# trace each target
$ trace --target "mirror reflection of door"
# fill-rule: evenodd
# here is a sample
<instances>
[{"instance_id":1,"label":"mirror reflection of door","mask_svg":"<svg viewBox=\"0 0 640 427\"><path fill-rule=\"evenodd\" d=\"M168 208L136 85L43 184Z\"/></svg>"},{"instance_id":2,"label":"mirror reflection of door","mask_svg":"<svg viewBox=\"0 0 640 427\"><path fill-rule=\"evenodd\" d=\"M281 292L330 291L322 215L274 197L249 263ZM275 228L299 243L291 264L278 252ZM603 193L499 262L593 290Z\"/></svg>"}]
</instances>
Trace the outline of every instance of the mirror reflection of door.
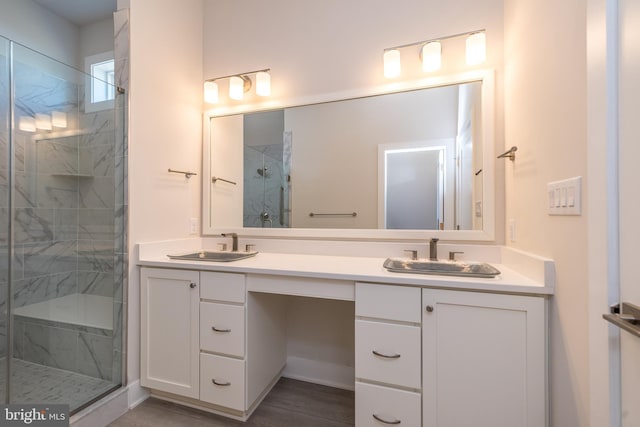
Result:
<instances>
[{"instance_id":1,"label":"mirror reflection of door","mask_svg":"<svg viewBox=\"0 0 640 427\"><path fill-rule=\"evenodd\" d=\"M420 147L404 149L389 149L384 151L385 163L384 173L385 177L384 205L384 229L440 229L443 217L444 181L443 177L444 167L444 147Z\"/></svg>"}]
</instances>

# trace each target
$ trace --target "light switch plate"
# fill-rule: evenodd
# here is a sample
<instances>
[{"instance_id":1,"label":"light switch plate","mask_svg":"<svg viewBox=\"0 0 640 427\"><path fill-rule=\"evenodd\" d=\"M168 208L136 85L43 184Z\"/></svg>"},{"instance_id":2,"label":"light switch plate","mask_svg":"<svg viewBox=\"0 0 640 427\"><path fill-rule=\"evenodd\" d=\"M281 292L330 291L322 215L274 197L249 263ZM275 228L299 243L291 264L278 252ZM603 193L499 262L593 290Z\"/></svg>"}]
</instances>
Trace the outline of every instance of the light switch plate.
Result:
<instances>
[{"instance_id":1,"label":"light switch plate","mask_svg":"<svg viewBox=\"0 0 640 427\"><path fill-rule=\"evenodd\" d=\"M549 182L547 185L548 201L548 215L581 215L581 184L582 178L579 176L560 181Z\"/></svg>"}]
</instances>

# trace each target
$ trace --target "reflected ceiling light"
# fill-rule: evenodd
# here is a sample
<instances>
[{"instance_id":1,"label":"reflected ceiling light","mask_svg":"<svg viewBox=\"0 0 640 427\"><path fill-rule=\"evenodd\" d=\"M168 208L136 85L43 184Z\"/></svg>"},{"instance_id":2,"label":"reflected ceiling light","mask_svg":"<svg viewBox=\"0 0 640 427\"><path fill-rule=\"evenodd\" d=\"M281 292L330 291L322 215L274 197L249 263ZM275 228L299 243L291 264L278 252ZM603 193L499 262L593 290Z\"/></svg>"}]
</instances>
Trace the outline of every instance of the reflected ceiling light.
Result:
<instances>
[{"instance_id":1,"label":"reflected ceiling light","mask_svg":"<svg viewBox=\"0 0 640 427\"><path fill-rule=\"evenodd\" d=\"M467 36L466 43L466 61L468 65L477 65L483 62L486 58L486 40L485 29L473 31L437 38L415 42L393 47L387 48L383 50L384 69L384 75L387 79L399 76L401 71L400 54L400 50L406 48L420 45L419 57L421 57L423 71L428 72L436 71L441 68L442 62L442 42L449 39L463 37Z\"/></svg>"},{"instance_id":2,"label":"reflected ceiling light","mask_svg":"<svg viewBox=\"0 0 640 427\"><path fill-rule=\"evenodd\" d=\"M44 130L52 130L52 127L51 116L47 114L42 114L39 113L35 114L35 125L37 129Z\"/></svg>"},{"instance_id":3,"label":"reflected ceiling light","mask_svg":"<svg viewBox=\"0 0 640 427\"><path fill-rule=\"evenodd\" d=\"M219 94L218 83L211 81L205 81L204 86L204 99L206 103L214 104L219 101Z\"/></svg>"},{"instance_id":4,"label":"reflected ceiling light","mask_svg":"<svg viewBox=\"0 0 640 427\"><path fill-rule=\"evenodd\" d=\"M36 126L35 119L32 117L28 117L24 116L19 118L19 129L25 132L36 132Z\"/></svg>"},{"instance_id":5,"label":"reflected ceiling light","mask_svg":"<svg viewBox=\"0 0 640 427\"><path fill-rule=\"evenodd\" d=\"M204 87L204 98L206 103L217 103L219 100L219 89L217 81L225 79L229 80L228 94L230 99L238 100L242 100L246 92L250 91L253 85L250 76L251 74L255 74L256 82L256 94L259 96L269 96L271 93L271 87L269 69L259 70L213 78L205 80Z\"/></svg>"},{"instance_id":6,"label":"reflected ceiling light","mask_svg":"<svg viewBox=\"0 0 640 427\"><path fill-rule=\"evenodd\" d=\"M64 112L56 111L52 111L51 121L53 126L53 127L60 128L66 128L67 126L67 114Z\"/></svg>"},{"instance_id":7,"label":"reflected ceiling light","mask_svg":"<svg viewBox=\"0 0 640 427\"><path fill-rule=\"evenodd\" d=\"M441 51L442 49L440 41L433 41L423 45L421 51L422 61L422 65L423 71L427 72L431 72L436 71L440 69L442 61Z\"/></svg>"},{"instance_id":8,"label":"reflected ceiling light","mask_svg":"<svg viewBox=\"0 0 640 427\"><path fill-rule=\"evenodd\" d=\"M486 34L483 32L477 32L469 35L466 40L466 63L469 65L476 65L480 64L484 62L486 58Z\"/></svg>"},{"instance_id":9,"label":"reflected ceiling light","mask_svg":"<svg viewBox=\"0 0 640 427\"><path fill-rule=\"evenodd\" d=\"M401 72L400 53L399 49L391 49L389 50L385 50L383 55L384 67L384 78L394 78L399 76Z\"/></svg>"}]
</instances>

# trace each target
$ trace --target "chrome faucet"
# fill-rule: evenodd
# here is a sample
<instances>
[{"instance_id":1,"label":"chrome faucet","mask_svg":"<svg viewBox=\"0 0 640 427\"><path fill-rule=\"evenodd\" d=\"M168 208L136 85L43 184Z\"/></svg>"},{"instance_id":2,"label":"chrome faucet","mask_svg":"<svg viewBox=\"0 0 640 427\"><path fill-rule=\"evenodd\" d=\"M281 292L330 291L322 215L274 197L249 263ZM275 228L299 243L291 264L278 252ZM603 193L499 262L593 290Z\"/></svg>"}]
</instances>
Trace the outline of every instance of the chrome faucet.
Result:
<instances>
[{"instance_id":1,"label":"chrome faucet","mask_svg":"<svg viewBox=\"0 0 640 427\"><path fill-rule=\"evenodd\" d=\"M238 250L238 237L236 233L222 233L221 235L224 237L231 237L232 239L232 250L233 252L237 252Z\"/></svg>"},{"instance_id":2,"label":"chrome faucet","mask_svg":"<svg viewBox=\"0 0 640 427\"><path fill-rule=\"evenodd\" d=\"M436 261L438 260L437 251L437 243L439 239L437 238L432 238L429 243L429 259L432 261Z\"/></svg>"}]
</instances>

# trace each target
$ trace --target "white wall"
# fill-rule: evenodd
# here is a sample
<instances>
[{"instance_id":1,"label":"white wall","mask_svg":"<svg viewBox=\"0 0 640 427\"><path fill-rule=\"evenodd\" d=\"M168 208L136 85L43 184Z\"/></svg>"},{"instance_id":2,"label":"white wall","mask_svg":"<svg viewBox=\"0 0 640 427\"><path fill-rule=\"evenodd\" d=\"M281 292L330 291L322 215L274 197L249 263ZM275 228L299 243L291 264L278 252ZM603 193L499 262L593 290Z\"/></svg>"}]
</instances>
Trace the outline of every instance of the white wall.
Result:
<instances>
[{"instance_id":1,"label":"white wall","mask_svg":"<svg viewBox=\"0 0 640 427\"><path fill-rule=\"evenodd\" d=\"M43 53L66 64L78 66L79 30L75 25L43 8L30 0L0 0L0 35L15 41L30 48Z\"/></svg>"},{"instance_id":2,"label":"white wall","mask_svg":"<svg viewBox=\"0 0 640 427\"><path fill-rule=\"evenodd\" d=\"M131 2L130 19L131 60L129 151L129 230L130 254L135 258L134 244L143 242L188 237L190 217L200 218L202 111L202 0L187 0L177 3L171 0L136 0ZM133 381L139 378L139 280L138 267L131 261L128 299L128 380ZM198 172L198 176L188 180L183 176L167 173L168 168Z\"/></svg>"},{"instance_id":3,"label":"white wall","mask_svg":"<svg viewBox=\"0 0 640 427\"><path fill-rule=\"evenodd\" d=\"M505 0L505 145L518 145L516 162L506 162L506 218L516 221L516 242L507 241L507 245L555 259L556 265L556 292L551 300L550 323L550 368L551 426L590 426L589 345L589 295L587 268L589 236L588 221L589 191L583 191L583 214L579 216L549 216L546 211L547 201L546 182L582 175L584 189L589 188L591 179L587 174L587 80L586 57L586 3L582 0Z\"/></svg>"},{"instance_id":4,"label":"white wall","mask_svg":"<svg viewBox=\"0 0 640 427\"><path fill-rule=\"evenodd\" d=\"M85 57L88 56L106 52L114 50L114 28L113 17L111 17L91 24L83 26L79 28L79 60L83 62Z\"/></svg>"}]
</instances>

